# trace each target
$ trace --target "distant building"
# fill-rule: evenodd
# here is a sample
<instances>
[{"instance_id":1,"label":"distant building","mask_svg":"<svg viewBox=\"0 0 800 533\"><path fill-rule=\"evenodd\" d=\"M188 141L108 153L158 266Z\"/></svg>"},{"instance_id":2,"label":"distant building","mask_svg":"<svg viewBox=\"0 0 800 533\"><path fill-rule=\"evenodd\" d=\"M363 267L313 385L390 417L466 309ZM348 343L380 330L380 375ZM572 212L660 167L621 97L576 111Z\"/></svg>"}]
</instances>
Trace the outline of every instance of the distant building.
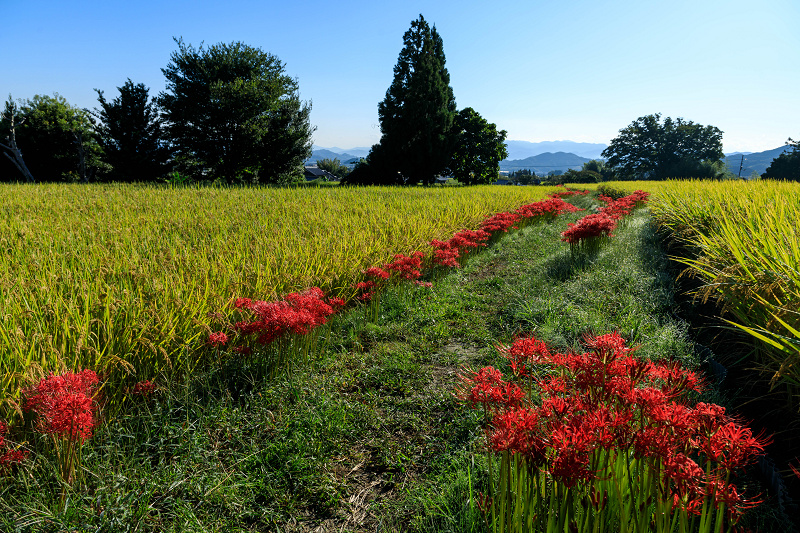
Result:
<instances>
[{"instance_id":1,"label":"distant building","mask_svg":"<svg viewBox=\"0 0 800 533\"><path fill-rule=\"evenodd\" d=\"M304 169L304 176L307 181L311 181L315 180L320 179L327 181L338 181L338 178L329 172L325 170L319 168L315 166L305 166Z\"/></svg>"}]
</instances>

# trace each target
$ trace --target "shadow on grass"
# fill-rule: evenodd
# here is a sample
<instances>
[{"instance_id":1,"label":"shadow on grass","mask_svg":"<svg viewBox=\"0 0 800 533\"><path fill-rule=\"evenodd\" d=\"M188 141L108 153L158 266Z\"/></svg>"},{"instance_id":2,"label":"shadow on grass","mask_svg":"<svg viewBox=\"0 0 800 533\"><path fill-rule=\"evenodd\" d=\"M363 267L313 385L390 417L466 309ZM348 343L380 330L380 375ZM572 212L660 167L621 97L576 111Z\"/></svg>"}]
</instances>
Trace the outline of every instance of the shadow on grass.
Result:
<instances>
[{"instance_id":1,"label":"shadow on grass","mask_svg":"<svg viewBox=\"0 0 800 533\"><path fill-rule=\"evenodd\" d=\"M544 263L544 276L547 280L555 282L564 282L568 281L592 266L596 260L599 252L598 250L573 252L569 250L555 254Z\"/></svg>"}]
</instances>

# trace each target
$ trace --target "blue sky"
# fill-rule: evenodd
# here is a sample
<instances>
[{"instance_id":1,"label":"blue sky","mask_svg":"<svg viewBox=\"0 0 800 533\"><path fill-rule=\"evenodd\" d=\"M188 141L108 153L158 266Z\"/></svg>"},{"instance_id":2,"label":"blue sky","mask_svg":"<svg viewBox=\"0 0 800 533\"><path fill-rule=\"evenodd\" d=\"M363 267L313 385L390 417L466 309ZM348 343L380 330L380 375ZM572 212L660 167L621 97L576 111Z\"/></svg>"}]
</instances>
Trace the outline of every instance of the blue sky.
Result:
<instances>
[{"instance_id":1,"label":"blue sky","mask_svg":"<svg viewBox=\"0 0 800 533\"><path fill-rule=\"evenodd\" d=\"M780 146L790 137L800 138L800 0L782 0L560 1L543 0L390 2L362 1L169 1L78 1L0 0L4 20L0 38L0 96L22 98L58 92L75 106L97 108L96 87L112 99L127 78L147 84L153 96L165 88L162 72L176 46L172 37L181 37L189 44L241 41L276 55L285 63L287 73L298 79L302 99L311 101L315 145L345 148L371 145L380 139L376 104L383 99L402 45L402 35L420 13L439 29L458 107L472 107L508 134L508 139L533 141L566 140L607 143L638 117L656 112L721 128L725 151L759 151Z\"/></svg>"}]
</instances>

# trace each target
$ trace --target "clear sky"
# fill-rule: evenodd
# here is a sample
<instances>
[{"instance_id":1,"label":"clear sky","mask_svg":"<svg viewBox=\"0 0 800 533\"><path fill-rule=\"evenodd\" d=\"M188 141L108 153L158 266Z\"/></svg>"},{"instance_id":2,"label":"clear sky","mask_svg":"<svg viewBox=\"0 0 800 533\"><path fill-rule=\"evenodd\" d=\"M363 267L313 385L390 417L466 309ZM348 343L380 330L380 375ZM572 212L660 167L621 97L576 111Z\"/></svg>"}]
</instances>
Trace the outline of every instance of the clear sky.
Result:
<instances>
[{"instance_id":1,"label":"clear sky","mask_svg":"<svg viewBox=\"0 0 800 533\"><path fill-rule=\"evenodd\" d=\"M126 79L147 84L153 96L166 88L162 70L176 47L173 36L193 45L240 41L276 55L285 63L287 73L298 79L302 99L312 101L311 121L317 128L313 142L319 146L345 148L369 146L379 140L377 106L389 86L405 32L420 13L440 31L458 108L470 107L508 133L508 139L533 141L564 140L607 143L638 117L657 112L721 128L725 151L759 151L779 147L790 137L800 139L800 0L565 0L443 1L199 0L98 0L0 0L3 24L0 34L0 97L24 98L57 92L78 107L97 108L96 87L112 99Z\"/></svg>"}]
</instances>

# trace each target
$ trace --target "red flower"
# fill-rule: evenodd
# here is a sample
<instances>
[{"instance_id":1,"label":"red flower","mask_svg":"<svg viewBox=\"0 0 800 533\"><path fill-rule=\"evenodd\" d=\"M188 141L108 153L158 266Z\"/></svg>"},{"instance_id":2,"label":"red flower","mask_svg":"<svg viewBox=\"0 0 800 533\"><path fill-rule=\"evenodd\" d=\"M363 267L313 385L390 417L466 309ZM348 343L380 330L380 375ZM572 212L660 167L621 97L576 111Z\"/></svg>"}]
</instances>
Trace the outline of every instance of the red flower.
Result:
<instances>
[{"instance_id":1,"label":"red flower","mask_svg":"<svg viewBox=\"0 0 800 533\"><path fill-rule=\"evenodd\" d=\"M568 229L562 232L562 240L571 244L577 244L584 240L591 238L606 237L610 237L617 224L615 219L603 213L597 213L588 215L580 219L575 223L568 223Z\"/></svg>"},{"instance_id":2,"label":"red flower","mask_svg":"<svg viewBox=\"0 0 800 533\"><path fill-rule=\"evenodd\" d=\"M529 466L535 466L543 463L545 448L540 432L538 415L535 410L519 407L500 413L492 420L492 428L489 434L489 446L494 452L505 451L524 454L529 461Z\"/></svg>"},{"instance_id":3,"label":"red flower","mask_svg":"<svg viewBox=\"0 0 800 533\"><path fill-rule=\"evenodd\" d=\"M89 369L76 374L69 372L59 376L53 375L42 379L35 388L23 390L23 394L26 398L25 409L38 414L38 426L43 433L57 436L62 438L86 440L90 438L95 424L94 414L95 406L92 398L98 379L95 373Z\"/></svg>"},{"instance_id":4,"label":"red flower","mask_svg":"<svg viewBox=\"0 0 800 533\"><path fill-rule=\"evenodd\" d=\"M369 267L365 272L366 275L377 279L382 279L386 280L390 278L390 273L383 270L377 267Z\"/></svg>"},{"instance_id":5,"label":"red flower","mask_svg":"<svg viewBox=\"0 0 800 533\"><path fill-rule=\"evenodd\" d=\"M616 332L598 336L588 336L584 338L585 344L591 348L602 357L606 355L611 355L615 358L625 356L631 352L631 348L626 347L626 341Z\"/></svg>"},{"instance_id":6,"label":"red flower","mask_svg":"<svg viewBox=\"0 0 800 533\"><path fill-rule=\"evenodd\" d=\"M0 455L0 473L7 469L11 469L13 465L22 463L26 459L28 455L28 451L18 450L10 450Z\"/></svg>"},{"instance_id":7,"label":"red flower","mask_svg":"<svg viewBox=\"0 0 800 533\"><path fill-rule=\"evenodd\" d=\"M329 305L335 310L337 310L345 306L346 304L345 300L341 298L335 297L333 297L328 300Z\"/></svg>"},{"instance_id":8,"label":"red flower","mask_svg":"<svg viewBox=\"0 0 800 533\"><path fill-rule=\"evenodd\" d=\"M513 365L520 365L526 361L532 364L543 364L551 362L551 355L548 348L544 342L533 337L522 337L515 340L511 347L499 346L498 348L502 355L511 361Z\"/></svg>"},{"instance_id":9,"label":"red flower","mask_svg":"<svg viewBox=\"0 0 800 533\"><path fill-rule=\"evenodd\" d=\"M488 407L516 407L520 405L525 395L524 391L514 384L503 381L501 372L490 366L481 369L468 377L459 376L463 384L459 397L471 405L482 404Z\"/></svg>"},{"instance_id":10,"label":"red flower","mask_svg":"<svg viewBox=\"0 0 800 533\"><path fill-rule=\"evenodd\" d=\"M419 278L421 275L421 266L424 255L422 252L416 251L410 256L405 256L401 254L395 255L392 263L385 265L386 270L394 271L397 272L400 278L406 280L413 280Z\"/></svg>"},{"instance_id":11,"label":"red flower","mask_svg":"<svg viewBox=\"0 0 800 533\"><path fill-rule=\"evenodd\" d=\"M764 447L768 444L768 440L755 437L750 429L733 422L729 422L719 427L707 440L702 447L706 454L721 465L725 470L730 471L747 465L757 457L764 454Z\"/></svg>"},{"instance_id":12,"label":"red flower","mask_svg":"<svg viewBox=\"0 0 800 533\"><path fill-rule=\"evenodd\" d=\"M156 384L149 380L145 380L135 384L132 390L132 394L142 396L147 396L154 392L156 388Z\"/></svg>"},{"instance_id":13,"label":"red flower","mask_svg":"<svg viewBox=\"0 0 800 533\"><path fill-rule=\"evenodd\" d=\"M677 493L681 496L686 495L689 491L694 492L698 491L703 483L705 474L702 468L693 460L682 453L670 454L664 459L663 466L664 476L676 484Z\"/></svg>"},{"instance_id":14,"label":"red flower","mask_svg":"<svg viewBox=\"0 0 800 533\"><path fill-rule=\"evenodd\" d=\"M223 332L216 332L210 334L208 343L212 346L218 348L226 344L229 340L227 335Z\"/></svg>"},{"instance_id":15,"label":"red flower","mask_svg":"<svg viewBox=\"0 0 800 533\"><path fill-rule=\"evenodd\" d=\"M234 329L244 335L256 335L257 342L266 345L289 333L300 334L305 334L313 328L326 323L327 317L334 313L334 307L324 301L324 293L318 287L313 287L302 292L288 294L283 301L273 302L242 300L242 308L249 310L255 315L255 319L251 321L241 321L235 324Z\"/></svg>"}]
</instances>

